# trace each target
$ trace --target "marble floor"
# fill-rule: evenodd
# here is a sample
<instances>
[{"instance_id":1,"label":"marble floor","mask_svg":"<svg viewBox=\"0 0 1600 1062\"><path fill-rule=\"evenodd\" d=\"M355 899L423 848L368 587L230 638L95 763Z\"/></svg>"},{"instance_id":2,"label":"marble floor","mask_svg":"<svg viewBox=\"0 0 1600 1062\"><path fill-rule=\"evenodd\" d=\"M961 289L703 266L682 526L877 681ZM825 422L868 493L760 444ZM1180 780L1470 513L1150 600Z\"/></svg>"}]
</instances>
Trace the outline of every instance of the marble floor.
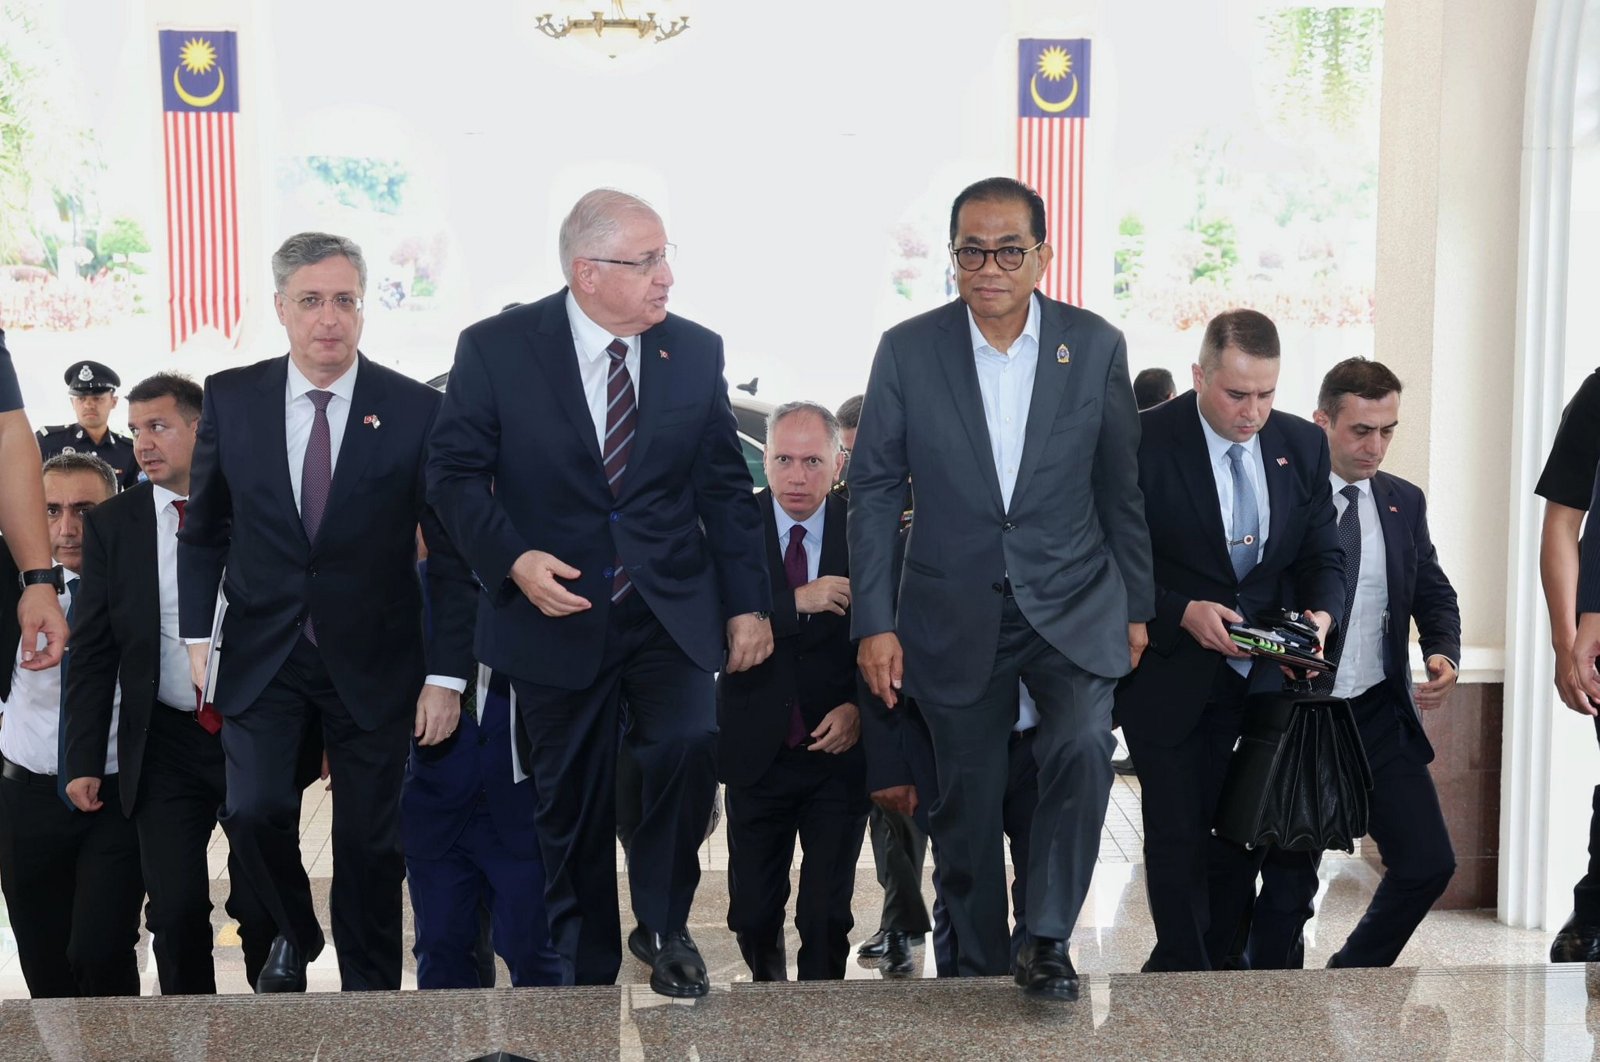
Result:
<instances>
[{"instance_id":1,"label":"marble floor","mask_svg":"<svg viewBox=\"0 0 1600 1062\"><path fill-rule=\"evenodd\" d=\"M501 1049L530 1058L671 1058L1037 1057L1082 1051L1095 1058L1600 1058L1600 968L1547 966L1548 935L1499 925L1490 911L1436 912L1423 924L1392 971L1324 971L1320 968L1358 919L1379 879L1360 853L1325 858L1315 920L1307 926L1307 972L1290 974L1138 975L1154 939L1144 891L1137 780L1118 777L1101 840L1100 862L1072 943L1075 961L1085 980L1085 999L1074 1007L1031 1003L1006 981L934 982L932 948L920 949L925 981L885 982L870 962L853 962L846 977L875 984L752 986L726 923L728 851L720 827L701 849L702 877L690 927L706 958L715 990L699 1002L663 1000L644 987L649 970L626 955L618 988L320 996L339 987L332 948L311 966L309 997L265 1000L248 995L237 934L220 907L227 893L226 842L219 830L212 843L219 999L28 1002L5 912L0 923L0 1058L472 1058ZM302 817L302 848L325 926L331 870L331 794L318 785L307 791ZM882 897L864 844L855 892L856 941L875 931ZM155 993L155 973L146 937L139 950L145 993ZM414 988L414 960L406 952L405 988ZM619 855L619 888L626 897L626 877Z\"/></svg>"}]
</instances>

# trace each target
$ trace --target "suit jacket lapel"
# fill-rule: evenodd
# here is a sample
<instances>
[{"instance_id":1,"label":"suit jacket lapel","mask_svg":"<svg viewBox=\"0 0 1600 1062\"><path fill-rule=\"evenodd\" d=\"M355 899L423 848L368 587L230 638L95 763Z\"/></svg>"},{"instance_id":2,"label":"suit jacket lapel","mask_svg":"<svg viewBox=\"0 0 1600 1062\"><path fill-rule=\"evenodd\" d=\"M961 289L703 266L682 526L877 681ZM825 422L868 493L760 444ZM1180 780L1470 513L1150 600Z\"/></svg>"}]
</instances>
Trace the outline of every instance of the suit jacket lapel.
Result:
<instances>
[{"instance_id":1,"label":"suit jacket lapel","mask_svg":"<svg viewBox=\"0 0 1600 1062\"><path fill-rule=\"evenodd\" d=\"M365 472L373 452L380 447L380 428L375 428L366 422L368 415L377 415L380 425L384 417L383 402L387 395L387 389L367 358L358 353L358 370L339 450L326 509L331 513L349 497Z\"/></svg>"},{"instance_id":2,"label":"suit jacket lapel","mask_svg":"<svg viewBox=\"0 0 1600 1062\"><path fill-rule=\"evenodd\" d=\"M1295 469L1288 463L1290 459L1284 439L1270 416L1257 437L1263 463L1270 507L1268 539L1262 561L1267 560L1267 555L1289 546L1284 540L1284 530L1290 512L1299 501L1294 495Z\"/></svg>"},{"instance_id":3,"label":"suit jacket lapel","mask_svg":"<svg viewBox=\"0 0 1600 1062\"><path fill-rule=\"evenodd\" d=\"M825 511L824 534L819 565L819 575L848 576L848 555L846 517L846 507L831 494L824 501Z\"/></svg>"},{"instance_id":4,"label":"suit jacket lapel","mask_svg":"<svg viewBox=\"0 0 1600 1062\"><path fill-rule=\"evenodd\" d=\"M783 554L786 543L779 542L772 493L770 487L761 489L756 496L761 509L767 557L769 564L769 576L774 587L787 587L788 583Z\"/></svg>"},{"instance_id":5,"label":"suit jacket lapel","mask_svg":"<svg viewBox=\"0 0 1600 1062\"><path fill-rule=\"evenodd\" d=\"M1195 395L1192 391L1173 400L1187 405L1188 413L1178 419L1178 440L1172 451L1179 478L1189 492L1203 540L1209 544L1215 562L1230 574L1234 571L1228 549L1214 473L1210 460L1210 452L1201 423Z\"/></svg>"},{"instance_id":6,"label":"suit jacket lapel","mask_svg":"<svg viewBox=\"0 0 1600 1062\"><path fill-rule=\"evenodd\" d=\"M1012 497L1014 505L1023 494L1047 444L1050 433L1071 375L1070 361L1063 363L1057 360L1056 352L1063 344L1070 350L1077 337L1070 331L1060 306L1055 301L1036 296L1040 299L1041 317L1037 361L1019 470Z\"/></svg>"},{"instance_id":7,"label":"suit jacket lapel","mask_svg":"<svg viewBox=\"0 0 1600 1062\"><path fill-rule=\"evenodd\" d=\"M935 344L935 357L945 372L952 398L973 449L981 478L988 487L997 513L1003 513L1004 505L987 427L969 332L966 305L959 300L951 303L939 322L941 332Z\"/></svg>"},{"instance_id":8,"label":"suit jacket lapel","mask_svg":"<svg viewBox=\"0 0 1600 1062\"><path fill-rule=\"evenodd\" d=\"M152 486L146 504L130 507L131 518L126 529L128 556L136 561L132 569L137 573L137 592L134 596L143 599L140 609L145 630L160 631L160 606L158 526Z\"/></svg>"},{"instance_id":9,"label":"suit jacket lapel","mask_svg":"<svg viewBox=\"0 0 1600 1062\"><path fill-rule=\"evenodd\" d=\"M572 338L571 325L565 310L566 288L551 300L530 341L532 363L543 373L555 403L570 420L594 462L596 471L604 478L602 455L577 364L577 353Z\"/></svg>"},{"instance_id":10,"label":"suit jacket lapel","mask_svg":"<svg viewBox=\"0 0 1600 1062\"><path fill-rule=\"evenodd\" d=\"M286 402L288 354L269 363L258 384L263 399L252 404L253 437L262 441L260 452L264 455L262 474L267 478L267 487L277 504L293 516L293 523L301 529L301 541L309 546L298 513L288 464L286 434Z\"/></svg>"},{"instance_id":11,"label":"suit jacket lapel","mask_svg":"<svg viewBox=\"0 0 1600 1062\"><path fill-rule=\"evenodd\" d=\"M1408 616L1409 608L1401 599L1405 585L1402 567L1403 550L1402 545L1409 537L1409 530L1405 525L1405 515L1399 507L1400 497L1384 474L1380 472L1373 477L1374 502L1379 514L1379 523L1383 533L1386 562L1387 591L1391 618Z\"/></svg>"},{"instance_id":12,"label":"suit jacket lapel","mask_svg":"<svg viewBox=\"0 0 1600 1062\"><path fill-rule=\"evenodd\" d=\"M669 397L661 392L671 390L676 381L673 374L669 351L663 351L663 345L670 345L670 334L663 324L652 327L640 336L640 377L637 396L639 408L635 439L628 460L628 471L624 472L622 480L622 493L628 493L631 482L639 480L630 474L641 466L653 438L660 411L665 405L671 405Z\"/></svg>"}]
</instances>

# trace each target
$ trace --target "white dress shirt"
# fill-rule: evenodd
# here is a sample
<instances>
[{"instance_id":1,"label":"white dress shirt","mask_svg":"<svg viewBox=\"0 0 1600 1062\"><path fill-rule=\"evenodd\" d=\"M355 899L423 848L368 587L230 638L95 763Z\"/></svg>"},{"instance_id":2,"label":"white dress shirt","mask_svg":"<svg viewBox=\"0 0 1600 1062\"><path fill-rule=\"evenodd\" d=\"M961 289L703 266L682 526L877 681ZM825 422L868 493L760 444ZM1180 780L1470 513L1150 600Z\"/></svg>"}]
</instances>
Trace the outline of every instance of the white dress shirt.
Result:
<instances>
[{"instance_id":1,"label":"white dress shirt","mask_svg":"<svg viewBox=\"0 0 1600 1062\"><path fill-rule=\"evenodd\" d=\"M57 666L40 672L21 668L21 641L14 651L10 699L0 703L4 718L0 731L0 756L36 774L56 775L58 771L59 725L61 710L61 668ZM119 685L115 692L108 739L105 776L118 772L117 732L120 710L120 689ZM64 613L71 609L72 591L62 590L61 605ZM45 634L38 635L37 649L45 648ZM77 573L64 572L67 581L78 579Z\"/></svg>"},{"instance_id":2,"label":"white dress shirt","mask_svg":"<svg viewBox=\"0 0 1600 1062\"><path fill-rule=\"evenodd\" d=\"M192 712L197 708L186 647L179 635L179 616L176 536L179 528L179 513L173 501L186 499L162 485L153 485L156 532L160 618L158 699L167 706Z\"/></svg>"},{"instance_id":3,"label":"white dress shirt","mask_svg":"<svg viewBox=\"0 0 1600 1062\"><path fill-rule=\"evenodd\" d=\"M1014 732L1021 733L1034 728L1039 724L1040 716L1036 703L1027 689L1025 684L1019 681L1019 705L1018 720L1013 728Z\"/></svg>"},{"instance_id":4,"label":"white dress shirt","mask_svg":"<svg viewBox=\"0 0 1600 1062\"><path fill-rule=\"evenodd\" d=\"M577 357L580 379L603 457L605 450L607 399L607 382L611 361L606 349L614 339L620 339L629 347L623 363L632 381L636 405L642 400L640 389L640 337L616 337L599 326L584 313L569 289L566 299L566 308Z\"/></svg>"},{"instance_id":5,"label":"white dress shirt","mask_svg":"<svg viewBox=\"0 0 1600 1062\"><path fill-rule=\"evenodd\" d=\"M804 521L797 521L784 510L774 494L772 501L776 522L780 554L786 554L790 535L790 529L798 523L805 528L806 533L802 543L807 561L808 581L814 581L818 578L826 509L826 502Z\"/></svg>"},{"instance_id":6,"label":"white dress shirt","mask_svg":"<svg viewBox=\"0 0 1600 1062\"><path fill-rule=\"evenodd\" d=\"M1384 680L1383 641L1389 618L1385 542L1370 479L1355 484L1359 490L1357 514L1360 522L1360 560L1356 590L1350 614L1347 618L1343 646L1334 679L1333 696L1347 698L1359 695ZM1342 519L1349 503L1340 492L1349 484L1335 473L1329 473L1337 519Z\"/></svg>"},{"instance_id":7,"label":"white dress shirt","mask_svg":"<svg viewBox=\"0 0 1600 1062\"><path fill-rule=\"evenodd\" d=\"M986 341L969 307L969 327L987 429L1005 508L1009 511L1021 458L1038 358L1040 326L1040 307L1038 296L1030 296L1028 315L1023 331L1006 352L998 351Z\"/></svg>"},{"instance_id":8,"label":"white dress shirt","mask_svg":"<svg viewBox=\"0 0 1600 1062\"><path fill-rule=\"evenodd\" d=\"M1232 467L1228 452L1234 443L1218 434L1201 414L1199 419L1207 446L1219 503L1226 544L1238 538L1232 525L1234 497ZM1246 450L1242 462L1253 487L1258 515L1257 546L1257 563L1264 554L1270 526L1270 499L1266 484L1264 462L1259 441L1259 434L1253 434L1247 441L1238 444ZM1229 658L1228 663L1239 675L1248 675L1253 660ZM1252 617L1245 616L1247 623Z\"/></svg>"},{"instance_id":9,"label":"white dress shirt","mask_svg":"<svg viewBox=\"0 0 1600 1062\"><path fill-rule=\"evenodd\" d=\"M332 392L334 396L329 402L326 411L330 432L330 473L336 470L342 441L351 408L359 360L354 361L344 374L325 388L318 388L309 381L290 358L288 364L285 402L287 457L293 495L298 510L301 502L302 476L305 457L315 416L315 407L307 395L309 391L321 389Z\"/></svg>"}]
</instances>

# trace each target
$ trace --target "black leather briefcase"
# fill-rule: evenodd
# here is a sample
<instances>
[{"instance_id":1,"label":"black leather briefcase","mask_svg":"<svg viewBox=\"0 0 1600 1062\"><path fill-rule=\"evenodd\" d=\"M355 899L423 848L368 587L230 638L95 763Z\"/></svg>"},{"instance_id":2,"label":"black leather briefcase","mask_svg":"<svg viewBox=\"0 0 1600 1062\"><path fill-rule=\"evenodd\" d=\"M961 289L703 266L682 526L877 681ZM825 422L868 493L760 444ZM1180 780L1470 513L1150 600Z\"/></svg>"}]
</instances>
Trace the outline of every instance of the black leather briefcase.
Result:
<instances>
[{"instance_id":1,"label":"black leather briefcase","mask_svg":"<svg viewBox=\"0 0 1600 1062\"><path fill-rule=\"evenodd\" d=\"M1371 772L1351 707L1346 700L1290 690L1251 697L1246 703L1241 737L1235 747L1223 785L1213 833L1249 848L1271 845L1294 851L1353 850L1355 840L1367 832Z\"/></svg>"}]
</instances>

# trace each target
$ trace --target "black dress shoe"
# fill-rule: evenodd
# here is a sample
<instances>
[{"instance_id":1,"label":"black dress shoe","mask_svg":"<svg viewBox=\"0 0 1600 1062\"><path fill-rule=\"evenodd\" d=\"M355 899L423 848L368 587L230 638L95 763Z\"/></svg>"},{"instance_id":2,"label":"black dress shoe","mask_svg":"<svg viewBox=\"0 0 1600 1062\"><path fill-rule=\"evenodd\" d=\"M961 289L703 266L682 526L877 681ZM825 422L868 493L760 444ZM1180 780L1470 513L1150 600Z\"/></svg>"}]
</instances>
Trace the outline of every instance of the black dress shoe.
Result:
<instances>
[{"instance_id":1,"label":"black dress shoe","mask_svg":"<svg viewBox=\"0 0 1600 1062\"><path fill-rule=\"evenodd\" d=\"M1550 950L1550 962L1600 962L1600 925L1579 922L1576 913L1564 925L1555 937Z\"/></svg>"},{"instance_id":2,"label":"black dress shoe","mask_svg":"<svg viewBox=\"0 0 1600 1062\"><path fill-rule=\"evenodd\" d=\"M319 930L315 943L309 951L304 953L283 935L277 936L272 943L267 959L255 983L255 990L259 993L306 992L306 966L320 955L326 941Z\"/></svg>"},{"instance_id":3,"label":"black dress shoe","mask_svg":"<svg viewBox=\"0 0 1600 1062\"><path fill-rule=\"evenodd\" d=\"M857 952L858 958L871 959L881 958L886 950L886 939L888 934L887 930L881 929L859 945Z\"/></svg>"},{"instance_id":4,"label":"black dress shoe","mask_svg":"<svg viewBox=\"0 0 1600 1062\"><path fill-rule=\"evenodd\" d=\"M634 955L653 967L649 983L652 990L662 995L677 998L692 998L705 996L710 989L705 963L686 928L661 935L649 932L642 927L637 927L629 936L629 948Z\"/></svg>"},{"instance_id":5,"label":"black dress shoe","mask_svg":"<svg viewBox=\"0 0 1600 1062\"><path fill-rule=\"evenodd\" d=\"M1071 1001L1078 1000L1080 993L1079 979L1070 959L1066 941L1036 938L1023 946L1015 976L1016 983L1024 988L1026 994L1036 998Z\"/></svg>"},{"instance_id":6,"label":"black dress shoe","mask_svg":"<svg viewBox=\"0 0 1600 1062\"><path fill-rule=\"evenodd\" d=\"M917 974L917 965L912 955L913 939L909 933L888 930L885 934L885 949L877 967L882 976L889 978L910 978ZM920 943L923 937L919 934L915 939L915 943Z\"/></svg>"}]
</instances>

